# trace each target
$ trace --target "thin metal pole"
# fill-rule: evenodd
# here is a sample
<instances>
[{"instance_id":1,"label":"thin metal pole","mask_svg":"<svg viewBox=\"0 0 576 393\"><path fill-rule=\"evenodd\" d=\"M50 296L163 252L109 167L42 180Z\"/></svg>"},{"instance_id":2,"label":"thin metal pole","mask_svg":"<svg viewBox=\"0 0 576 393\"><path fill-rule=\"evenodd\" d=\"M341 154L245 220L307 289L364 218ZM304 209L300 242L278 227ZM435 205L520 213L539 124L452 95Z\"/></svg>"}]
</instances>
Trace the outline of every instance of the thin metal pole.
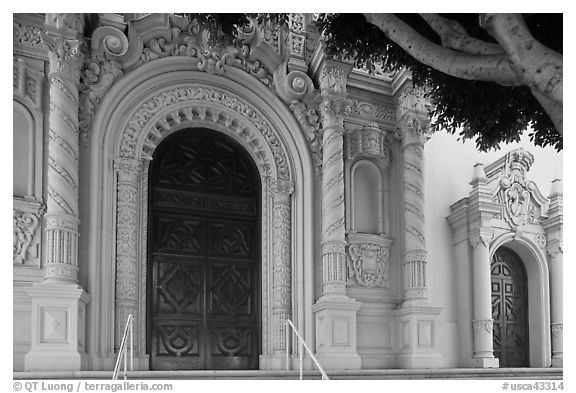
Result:
<instances>
[{"instance_id":1,"label":"thin metal pole","mask_svg":"<svg viewBox=\"0 0 576 393\"><path fill-rule=\"evenodd\" d=\"M126 347L123 348L124 368L123 374L124 376L124 380L128 379L127 378L127 352Z\"/></svg>"},{"instance_id":2,"label":"thin metal pole","mask_svg":"<svg viewBox=\"0 0 576 393\"><path fill-rule=\"evenodd\" d=\"M303 348L304 350L301 340L299 343L299 354L300 372L300 380L304 379L303 378Z\"/></svg>"},{"instance_id":3,"label":"thin metal pole","mask_svg":"<svg viewBox=\"0 0 576 393\"><path fill-rule=\"evenodd\" d=\"M130 371L133 371L133 361L134 355L133 351L134 341L134 322L132 314L130 314L130 363Z\"/></svg>"},{"instance_id":4,"label":"thin metal pole","mask_svg":"<svg viewBox=\"0 0 576 393\"><path fill-rule=\"evenodd\" d=\"M290 362L289 358L290 358L289 354L290 334L290 327L288 323L289 322L285 322L285 343L286 349L285 347L285 352L286 370L290 370Z\"/></svg>"}]
</instances>

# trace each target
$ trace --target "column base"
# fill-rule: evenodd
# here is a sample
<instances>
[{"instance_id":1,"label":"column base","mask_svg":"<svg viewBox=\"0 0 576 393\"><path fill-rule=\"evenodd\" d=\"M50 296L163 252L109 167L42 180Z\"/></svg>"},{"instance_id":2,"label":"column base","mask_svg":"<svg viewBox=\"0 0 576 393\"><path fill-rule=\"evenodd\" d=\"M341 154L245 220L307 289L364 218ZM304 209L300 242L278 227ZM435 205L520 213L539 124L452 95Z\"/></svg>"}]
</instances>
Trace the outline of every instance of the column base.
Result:
<instances>
[{"instance_id":1,"label":"column base","mask_svg":"<svg viewBox=\"0 0 576 393\"><path fill-rule=\"evenodd\" d=\"M316 356L321 366L325 369L361 369L361 359L357 352L356 341L356 335L357 325L356 316L357 312L360 307L360 303L344 295L323 295L316 303L313 307L316 323Z\"/></svg>"},{"instance_id":2,"label":"column base","mask_svg":"<svg viewBox=\"0 0 576 393\"><path fill-rule=\"evenodd\" d=\"M394 313L399 327L399 339L398 367L410 369L419 368L443 368L443 359L438 349L437 328L437 318L443 308L437 307L433 307L426 303L421 302L417 305L406 303L402 304Z\"/></svg>"},{"instance_id":3,"label":"column base","mask_svg":"<svg viewBox=\"0 0 576 393\"><path fill-rule=\"evenodd\" d=\"M87 357L84 350L85 336L85 309L90 297L81 286L72 283L53 281L45 281L35 285L28 289L28 293L32 300L31 333L31 349L25 357L25 371L78 371L88 368Z\"/></svg>"},{"instance_id":4,"label":"column base","mask_svg":"<svg viewBox=\"0 0 576 393\"><path fill-rule=\"evenodd\" d=\"M479 368L499 368L499 359L494 357L490 358L472 358L472 367Z\"/></svg>"},{"instance_id":5,"label":"column base","mask_svg":"<svg viewBox=\"0 0 576 393\"><path fill-rule=\"evenodd\" d=\"M563 368L563 357L553 357L551 360L551 367L556 368Z\"/></svg>"}]
</instances>

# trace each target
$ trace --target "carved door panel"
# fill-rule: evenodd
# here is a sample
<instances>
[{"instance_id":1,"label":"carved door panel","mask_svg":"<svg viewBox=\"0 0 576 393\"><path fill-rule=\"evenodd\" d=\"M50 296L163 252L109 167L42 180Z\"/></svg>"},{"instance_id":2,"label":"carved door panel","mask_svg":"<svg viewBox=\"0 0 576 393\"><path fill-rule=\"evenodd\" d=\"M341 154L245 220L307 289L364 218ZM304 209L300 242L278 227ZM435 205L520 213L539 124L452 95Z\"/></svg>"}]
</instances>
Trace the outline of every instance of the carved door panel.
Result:
<instances>
[{"instance_id":1,"label":"carved door panel","mask_svg":"<svg viewBox=\"0 0 576 393\"><path fill-rule=\"evenodd\" d=\"M493 337L494 353L500 362L500 367L529 367L528 307L527 296L527 279L523 264L517 254L506 248L502 247L496 251L491 263L492 301L492 313L494 321Z\"/></svg>"},{"instance_id":2,"label":"carved door panel","mask_svg":"<svg viewBox=\"0 0 576 393\"><path fill-rule=\"evenodd\" d=\"M258 174L248 156L232 141L216 136L212 132L195 130L190 132L184 131L171 136L159 146L150 170L149 273L148 338L151 369L257 369L260 350L259 249L259 183Z\"/></svg>"}]
</instances>

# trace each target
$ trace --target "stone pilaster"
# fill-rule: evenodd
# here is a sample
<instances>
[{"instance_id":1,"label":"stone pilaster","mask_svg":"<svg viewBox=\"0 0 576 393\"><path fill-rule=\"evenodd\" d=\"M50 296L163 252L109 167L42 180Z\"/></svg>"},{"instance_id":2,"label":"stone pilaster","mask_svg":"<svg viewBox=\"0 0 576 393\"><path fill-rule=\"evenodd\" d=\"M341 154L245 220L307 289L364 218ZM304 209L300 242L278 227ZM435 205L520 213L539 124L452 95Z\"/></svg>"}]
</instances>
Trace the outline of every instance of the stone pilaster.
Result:
<instances>
[{"instance_id":1,"label":"stone pilaster","mask_svg":"<svg viewBox=\"0 0 576 393\"><path fill-rule=\"evenodd\" d=\"M273 180L271 183L273 206L273 231L274 235L273 244L273 300L272 311L273 351L274 355L284 357L286 346L286 339L285 324L286 320L291 318L292 303L291 298L292 277L291 260L291 196L294 191L294 186L291 181L281 180Z\"/></svg>"},{"instance_id":2,"label":"stone pilaster","mask_svg":"<svg viewBox=\"0 0 576 393\"><path fill-rule=\"evenodd\" d=\"M120 157L114 160L114 166L117 176L117 184L116 225L117 229L116 236L116 281L115 286L116 290L115 303L115 351L119 348L127 319L130 314L137 315L137 294L138 284L137 280L138 244L138 236L137 229L139 225L138 186L141 170L141 161L131 158ZM137 338L138 331L135 332Z\"/></svg>"},{"instance_id":3,"label":"stone pilaster","mask_svg":"<svg viewBox=\"0 0 576 393\"><path fill-rule=\"evenodd\" d=\"M562 181L558 179L553 181L552 188L549 198L550 202L549 217L543 224L547 237L546 248L548 256L548 260L550 283L551 323L552 359L552 367L563 367L563 198Z\"/></svg>"},{"instance_id":4,"label":"stone pilaster","mask_svg":"<svg viewBox=\"0 0 576 393\"><path fill-rule=\"evenodd\" d=\"M25 360L27 370L80 370L86 363L84 348L84 322L85 308L89 297L78 283L78 253L79 221L78 198L79 178L78 173L79 151L78 90L82 60L79 37L83 27L78 14L46 14L46 33L42 38L48 50L49 62L49 127L47 187L48 191L47 212L45 216L46 248L44 265L45 280L29 290L32 301L32 347ZM55 343L58 349L54 350Z\"/></svg>"},{"instance_id":5,"label":"stone pilaster","mask_svg":"<svg viewBox=\"0 0 576 393\"><path fill-rule=\"evenodd\" d=\"M316 318L316 338L317 356L323 367L330 369L360 369L361 361L356 348L356 314L361 304L346 295L347 269L345 226L345 199L343 141L344 133L343 122L344 116L350 105L346 93L346 78L352 67L326 59L322 59L317 70L317 76L323 100L320 106L322 129L322 228L321 252L322 264L322 295L313 307Z\"/></svg>"}]
</instances>

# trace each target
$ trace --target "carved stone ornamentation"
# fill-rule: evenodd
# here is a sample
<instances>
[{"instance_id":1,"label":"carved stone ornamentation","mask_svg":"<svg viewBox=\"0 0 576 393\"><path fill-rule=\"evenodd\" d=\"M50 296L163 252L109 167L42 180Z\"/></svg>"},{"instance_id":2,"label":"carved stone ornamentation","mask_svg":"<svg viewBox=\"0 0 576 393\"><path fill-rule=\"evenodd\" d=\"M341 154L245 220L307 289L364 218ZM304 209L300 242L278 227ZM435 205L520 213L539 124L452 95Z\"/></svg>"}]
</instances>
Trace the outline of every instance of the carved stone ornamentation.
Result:
<instances>
[{"instance_id":1,"label":"carved stone ornamentation","mask_svg":"<svg viewBox=\"0 0 576 393\"><path fill-rule=\"evenodd\" d=\"M345 69L338 67L323 67L320 77L320 86L321 90L327 92L340 95L346 93L346 82Z\"/></svg>"},{"instance_id":2,"label":"carved stone ornamentation","mask_svg":"<svg viewBox=\"0 0 576 393\"><path fill-rule=\"evenodd\" d=\"M349 255L348 272L348 276L350 280L355 282L362 286L371 287L389 287L389 258L392 241L389 239L381 236L357 234L349 234L348 239L349 244L348 251Z\"/></svg>"},{"instance_id":3,"label":"carved stone ornamentation","mask_svg":"<svg viewBox=\"0 0 576 393\"><path fill-rule=\"evenodd\" d=\"M29 98L36 107L40 107L42 98L44 77L43 73L33 69L27 65L25 60L23 58L13 57L13 85L15 94L19 94L20 96Z\"/></svg>"},{"instance_id":4,"label":"carved stone ornamentation","mask_svg":"<svg viewBox=\"0 0 576 393\"><path fill-rule=\"evenodd\" d=\"M472 324L473 326L474 335L477 336L480 332L484 332L490 334L492 334L493 328L493 322L492 318L487 320L474 320Z\"/></svg>"},{"instance_id":5,"label":"carved stone ornamentation","mask_svg":"<svg viewBox=\"0 0 576 393\"><path fill-rule=\"evenodd\" d=\"M122 77L123 73L120 63L116 61L104 60L100 62L92 62L86 65L82 73L82 83L80 87L79 121L81 142L87 143L89 139L92 121L96 111L105 94L113 84L117 80Z\"/></svg>"},{"instance_id":6,"label":"carved stone ornamentation","mask_svg":"<svg viewBox=\"0 0 576 393\"><path fill-rule=\"evenodd\" d=\"M396 114L394 108L390 106L386 106L374 104L367 102L361 101L357 99L351 99L351 114L354 115L360 116L363 118L371 118L375 120L381 120L395 122L396 120Z\"/></svg>"},{"instance_id":7,"label":"carved stone ornamentation","mask_svg":"<svg viewBox=\"0 0 576 393\"><path fill-rule=\"evenodd\" d=\"M553 323L551 327L552 336L556 338L557 337L561 337L563 333L563 324L561 323Z\"/></svg>"},{"instance_id":8,"label":"carved stone ornamentation","mask_svg":"<svg viewBox=\"0 0 576 393\"><path fill-rule=\"evenodd\" d=\"M547 236L543 234L540 234L536 235L536 244L537 244L539 248L544 249L547 243L546 237Z\"/></svg>"},{"instance_id":9,"label":"carved stone ornamentation","mask_svg":"<svg viewBox=\"0 0 576 393\"><path fill-rule=\"evenodd\" d=\"M13 22L13 42L33 47L41 47L43 46L41 34L43 33L43 29L33 26L25 25Z\"/></svg>"},{"instance_id":10,"label":"carved stone ornamentation","mask_svg":"<svg viewBox=\"0 0 576 393\"><path fill-rule=\"evenodd\" d=\"M354 159L359 157L374 158L381 160L385 168L389 165L389 151L386 143L387 135L385 131L381 130L376 126L365 127L346 133L347 145L347 149L346 150L348 159Z\"/></svg>"},{"instance_id":11,"label":"carved stone ornamentation","mask_svg":"<svg viewBox=\"0 0 576 393\"><path fill-rule=\"evenodd\" d=\"M138 240L138 230L139 226L138 185L141 162L137 160L128 158L117 158L114 163L114 167L118 175L117 196L116 227L116 304L115 345L119 346L125 321L125 316L136 311L137 297L137 286Z\"/></svg>"},{"instance_id":12,"label":"carved stone ornamentation","mask_svg":"<svg viewBox=\"0 0 576 393\"><path fill-rule=\"evenodd\" d=\"M261 146L267 145L271 151L278 170L278 178L283 179L289 179L288 159L281 145L279 136L270 123L256 108L231 93L212 88L183 86L178 88L163 91L147 100L135 111L131 115L126 123L126 127L122 132L120 151L120 156L131 158L137 157L137 148L141 149L143 158L151 159L151 155L147 152L155 148L155 140L162 136L159 129L164 130L162 119L178 122L182 119L191 120L203 120L210 119L216 123L220 123L239 135L248 142L249 147L256 150L254 156L261 160L260 164L265 173L270 172L269 155ZM230 115L223 111L206 109L206 103L218 104L234 114L235 118L229 119ZM165 113L165 117L155 122L156 126L150 126L151 119L157 119L159 113ZM258 130L258 134L254 134L245 124L250 123ZM263 138L261 144L254 144L253 139ZM146 138L142 133L144 129L150 130ZM174 112L169 111L169 107L174 107Z\"/></svg>"},{"instance_id":13,"label":"carved stone ornamentation","mask_svg":"<svg viewBox=\"0 0 576 393\"><path fill-rule=\"evenodd\" d=\"M532 204L533 210L530 210L531 206L531 192L526 179L526 173L530 168L534 160L533 156L529 153L519 149L506 156L506 161L505 172L500 181L500 197L504 202L504 219L513 227L521 226L527 223L536 223L538 219L536 209Z\"/></svg>"},{"instance_id":14,"label":"carved stone ornamentation","mask_svg":"<svg viewBox=\"0 0 576 393\"><path fill-rule=\"evenodd\" d=\"M272 311L274 339L273 340L273 349L278 351L286 349L286 341L284 325L286 319L290 318L291 312L291 197L295 187L291 181L279 180L272 180L271 187L273 198L273 228L274 232L273 249L273 298Z\"/></svg>"},{"instance_id":15,"label":"carved stone ornamentation","mask_svg":"<svg viewBox=\"0 0 576 393\"><path fill-rule=\"evenodd\" d=\"M36 231L39 226L40 220L45 211L45 207L43 205L35 212L29 212L18 209L13 209L13 264L21 264L26 262L29 248L33 241L36 234Z\"/></svg>"},{"instance_id":16,"label":"carved stone ornamentation","mask_svg":"<svg viewBox=\"0 0 576 393\"><path fill-rule=\"evenodd\" d=\"M61 73L67 75L72 78L79 73L82 62L82 53L80 49L81 42L78 40L72 40L46 34L42 34L43 43L47 46L50 63L50 74Z\"/></svg>"},{"instance_id":17,"label":"carved stone ornamentation","mask_svg":"<svg viewBox=\"0 0 576 393\"><path fill-rule=\"evenodd\" d=\"M305 137L309 144L312 154L316 174L319 174L322 166L322 136L320 130L320 119L317 110L314 108L308 108L302 101L294 101L290 106L290 108L299 122Z\"/></svg>"}]
</instances>

